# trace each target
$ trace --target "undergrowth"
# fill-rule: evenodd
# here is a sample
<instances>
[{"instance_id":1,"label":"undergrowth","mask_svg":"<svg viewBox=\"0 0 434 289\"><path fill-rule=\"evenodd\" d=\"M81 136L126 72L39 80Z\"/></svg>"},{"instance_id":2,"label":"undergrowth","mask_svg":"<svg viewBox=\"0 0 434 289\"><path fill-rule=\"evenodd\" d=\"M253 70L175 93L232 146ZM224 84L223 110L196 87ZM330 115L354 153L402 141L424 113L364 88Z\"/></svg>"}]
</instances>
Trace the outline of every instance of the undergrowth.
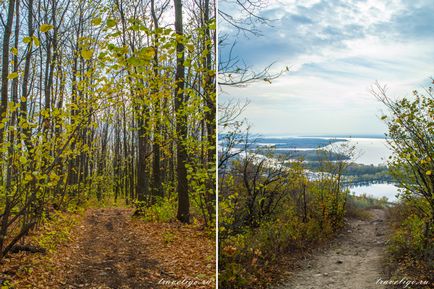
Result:
<instances>
[{"instance_id":1,"label":"undergrowth","mask_svg":"<svg viewBox=\"0 0 434 289\"><path fill-rule=\"evenodd\" d=\"M80 215L73 213L68 213L57 211L55 211L50 214L50 219L46 221L42 224L42 228L40 228L41 234L35 236L34 242L41 247L46 249L49 251L54 251L58 245L70 240L71 231L78 222Z\"/></svg>"},{"instance_id":2,"label":"undergrowth","mask_svg":"<svg viewBox=\"0 0 434 289\"><path fill-rule=\"evenodd\" d=\"M389 269L392 273L391 279L398 279L406 278L412 280L428 281L432 284L425 287L421 286L416 288L433 288L434 282L432 271L434 267L434 243L432 238L426 238L427 231L429 232L426 221L417 208L405 202L402 202L390 208L387 210L388 219L391 225L392 232L388 247L389 259Z\"/></svg>"},{"instance_id":3,"label":"undergrowth","mask_svg":"<svg viewBox=\"0 0 434 289\"><path fill-rule=\"evenodd\" d=\"M45 212L40 224L24 239L20 242L30 245L46 249L46 254L21 252L15 254L11 254L4 260L0 267L0 289L36 288L28 284L35 274L34 269L42 266L47 270L55 274L55 269L52 257L56 252L60 246L70 241L73 228L79 223L84 211L82 208L73 212L54 210ZM23 285L25 282L28 285Z\"/></svg>"},{"instance_id":4,"label":"undergrowth","mask_svg":"<svg viewBox=\"0 0 434 289\"><path fill-rule=\"evenodd\" d=\"M363 194L359 196L352 194L348 196L346 206L346 216L350 218L355 218L363 220L370 220L371 216L368 211L370 209L386 209L389 205L387 198L383 197L384 198L375 198L371 196Z\"/></svg>"},{"instance_id":5,"label":"undergrowth","mask_svg":"<svg viewBox=\"0 0 434 289\"><path fill-rule=\"evenodd\" d=\"M176 220L176 214L177 204L176 199L172 198L170 199L165 198L159 199L156 203L150 206L140 206L136 204L137 207L142 207L141 209L144 220L148 222L171 222Z\"/></svg>"}]
</instances>

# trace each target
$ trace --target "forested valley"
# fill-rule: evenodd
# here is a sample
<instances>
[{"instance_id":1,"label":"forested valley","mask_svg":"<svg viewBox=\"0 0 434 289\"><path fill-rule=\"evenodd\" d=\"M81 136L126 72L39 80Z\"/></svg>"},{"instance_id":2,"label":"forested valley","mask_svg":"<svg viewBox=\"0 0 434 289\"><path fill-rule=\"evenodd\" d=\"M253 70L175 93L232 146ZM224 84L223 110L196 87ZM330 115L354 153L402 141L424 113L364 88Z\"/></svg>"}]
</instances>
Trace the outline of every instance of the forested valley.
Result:
<instances>
[{"instance_id":1,"label":"forested valley","mask_svg":"<svg viewBox=\"0 0 434 289\"><path fill-rule=\"evenodd\" d=\"M207 280L203 288L213 288L215 257L214 228L215 224L216 92L216 40L215 1L121 0L96 1L78 0L1 0L0 5L1 56L0 155L0 282L6 288L62 288L67 285L91 288L102 285L111 288L149 288L150 284L156 287L161 278ZM86 265L106 272L81 273ZM65 264L74 262L81 265L66 270Z\"/></svg>"},{"instance_id":2,"label":"forested valley","mask_svg":"<svg viewBox=\"0 0 434 289\"><path fill-rule=\"evenodd\" d=\"M398 200L394 203L364 195L358 196L352 194L344 183L348 183L347 175L368 168L351 163L357 152L356 148L344 142L340 145L331 144L327 150L315 155L315 166L296 158L289 161L287 154L272 148L256 145L247 121L240 118L247 105L239 102L229 102L219 106L219 124L221 135L219 142L219 283L222 288L369 288L372 284L381 288L402 288L407 285L413 288L431 288L432 283L433 237L434 153L433 149L434 103L431 86L423 92L414 91L413 95L401 98L393 98L389 96L385 87L378 84L373 89L373 96L386 108L382 119L388 126L387 140L393 153L387 163L386 170L399 189Z\"/></svg>"}]
</instances>

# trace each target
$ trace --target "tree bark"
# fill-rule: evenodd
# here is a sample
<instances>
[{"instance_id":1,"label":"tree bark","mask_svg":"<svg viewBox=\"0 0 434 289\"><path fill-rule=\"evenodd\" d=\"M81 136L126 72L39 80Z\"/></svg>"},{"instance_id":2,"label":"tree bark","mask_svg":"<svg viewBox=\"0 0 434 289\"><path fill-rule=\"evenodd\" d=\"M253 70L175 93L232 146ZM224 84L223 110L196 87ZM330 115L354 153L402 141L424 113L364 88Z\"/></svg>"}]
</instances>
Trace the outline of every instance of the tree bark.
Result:
<instances>
[{"instance_id":1,"label":"tree bark","mask_svg":"<svg viewBox=\"0 0 434 289\"><path fill-rule=\"evenodd\" d=\"M154 135L152 152L153 150L153 157L152 180L152 196L164 197L161 181L160 149L161 120L160 111L161 102L159 95L157 97L154 110L155 124L153 135ZM158 86L159 77L159 73L158 68L159 64L158 55L158 47L159 43L157 33L154 36L154 54L153 65L154 79L153 88L151 94L158 94L159 90L159 84ZM151 13L155 30L158 29L158 19L155 10L155 0L151 0Z\"/></svg>"},{"instance_id":2,"label":"tree bark","mask_svg":"<svg viewBox=\"0 0 434 289\"><path fill-rule=\"evenodd\" d=\"M176 83L175 90L175 105L176 121L177 143L177 148L176 152L177 156L177 181L178 203L177 219L184 223L189 223L190 219L190 208L188 188L187 171L186 167L187 159L187 153L184 142L187 137L187 123L186 114L183 110L184 102L185 71L184 62L184 45L182 41L183 33L182 0L174 0L175 14L175 29L176 33L181 39L177 41L176 52L177 56L175 82Z\"/></svg>"},{"instance_id":3,"label":"tree bark","mask_svg":"<svg viewBox=\"0 0 434 289\"><path fill-rule=\"evenodd\" d=\"M1 84L1 94L0 117L0 122L6 116L8 99L8 85L9 63L9 52L10 40L12 32L12 28L14 15L15 4L15 0L9 0L8 10L8 14L3 38L2 59ZM3 133L4 129L2 127L0 130L0 143L4 142L3 141Z\"/></svg>"}]
</instances>

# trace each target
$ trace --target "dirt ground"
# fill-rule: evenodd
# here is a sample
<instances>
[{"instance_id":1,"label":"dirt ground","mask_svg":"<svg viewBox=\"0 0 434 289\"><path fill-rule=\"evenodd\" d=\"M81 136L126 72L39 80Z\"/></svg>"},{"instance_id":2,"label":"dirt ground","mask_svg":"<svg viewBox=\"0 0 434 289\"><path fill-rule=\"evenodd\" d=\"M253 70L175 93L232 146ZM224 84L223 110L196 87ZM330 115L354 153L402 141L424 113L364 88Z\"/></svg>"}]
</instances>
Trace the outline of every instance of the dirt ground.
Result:
<instances>
[{"instance_id":1,"label":"dirt ground","mask_svg":"<svg viewBox=\"0 0 434 289\"><path fill-rule=\"evenodd\" d=\"M130 219L130 212L125 210L99 210L90 212L81 228L81 239L75 247L75 253L71 256L70 261L67 265L67 270L69 273L65 281L65 288L89 287L98 288L153 288L157 287L158 281L153 274L154 268L158 265L158 261L149 258L147 252L147 240L139 238L131 228Z\"/></svg>"},{"instance_id":2,"label":"dirt ground","mask_svg":"<svg viewBox=\"0 0 434 289\"><path fill-rule=\"evenodd\" d=\"M15 284L14 288L79 288L122 289L161 288L187 288L187 282L197 282L189 288L215 288L215 241L197 227L178 223L147 223L139 219L132 218L132 210L123 208L103 208L101 209L89 209L72 231L70 241L62 245L54 252L45 255L24 253L12 254L3 262L4 270Z\"/></svg>"},{"instance_id":3,"label":"dirt ground","mask_svg":"<svg viewBox=\"0 0 434 289\"><path fill-rule=\"evenodd\" d=\"M373 209L369 211L372 215L372 220L362 220L354 219L350 220L348 226L345 231L332 242L327 248L323 248L316 251L308 258L302 262L300 270L296 270L289 278L290 281L274 288L283 289L374 289L382 289L385 287L376 283L379 278L385 279L383 275L383 260L386 247L385 240L386 230L384 210L377 209Z\"/></svg>"}]
</instances>

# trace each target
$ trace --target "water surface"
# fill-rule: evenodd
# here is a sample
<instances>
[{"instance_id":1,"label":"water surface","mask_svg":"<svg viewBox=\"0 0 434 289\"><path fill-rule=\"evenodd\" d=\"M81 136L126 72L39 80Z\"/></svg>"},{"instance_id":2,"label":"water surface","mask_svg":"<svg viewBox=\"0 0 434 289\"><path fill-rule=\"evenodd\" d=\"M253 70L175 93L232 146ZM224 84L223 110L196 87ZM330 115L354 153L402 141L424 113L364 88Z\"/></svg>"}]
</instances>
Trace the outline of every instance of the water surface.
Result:
<instances>
[{"instance_id":1,"label":"water surface","mask_svg":"<svg viewBox=\"0 0 434 289\"><path fill-rule=\"evenodd\" d=\"M391 149L388 146L386 139L382 138L348 138L346 142L351 145L355 145L358 157L354 158L354 162L367 165L375 165L386 164L389 157L392 153ZM334 145L337 145L344 142L338 142Z\"/></svg>"},{"instance_id":2,"label":"water surface","mask_svg":"<svg viewBox=\"0 0 434 289\"><path fill-rule=\"evenodd\" d=\"M359 196L364 194L370 196L377 198L380 198L385 197L391 202L396 202L397 200L396 196L398 193L398 189L394 184L384 183L377 183L373 184L360 186L355 186L350 188L350 191L355 193L355 195Z\"/></svg>"}]
</instances>

